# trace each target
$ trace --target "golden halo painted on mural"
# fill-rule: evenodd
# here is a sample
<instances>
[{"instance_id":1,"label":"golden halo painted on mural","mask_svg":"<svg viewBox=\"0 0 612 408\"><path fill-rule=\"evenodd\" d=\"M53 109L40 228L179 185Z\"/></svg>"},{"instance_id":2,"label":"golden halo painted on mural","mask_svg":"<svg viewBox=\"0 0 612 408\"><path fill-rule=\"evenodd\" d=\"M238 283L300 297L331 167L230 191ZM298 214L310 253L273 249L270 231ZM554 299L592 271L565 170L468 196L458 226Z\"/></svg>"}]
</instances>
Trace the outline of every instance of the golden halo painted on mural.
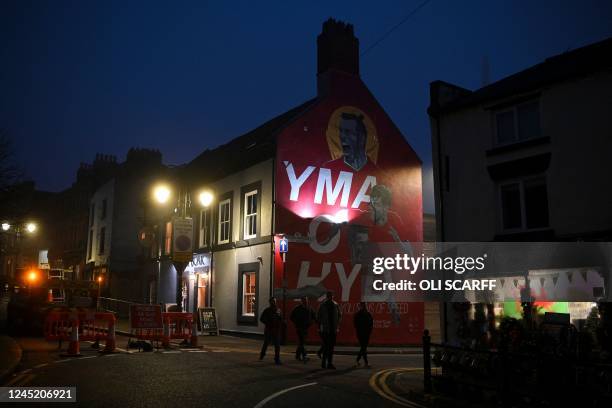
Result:
<instances>
[{"instance_id":1,"label":"golden halo painted on mural","mask_svg":"<svg viewBox=\"0 0 612 408\"><path fill-rule=\"evenodd\" d=\"M330 118L326 132L326 137L331 156L333 160L343 158L345 163L350 167L356 170L360 170L364 166L368 159L376 165L379 151L379 142L376 129L370 117L361 110L352 106L342 106L334 111Z\"/></svg>"}]
</instances>

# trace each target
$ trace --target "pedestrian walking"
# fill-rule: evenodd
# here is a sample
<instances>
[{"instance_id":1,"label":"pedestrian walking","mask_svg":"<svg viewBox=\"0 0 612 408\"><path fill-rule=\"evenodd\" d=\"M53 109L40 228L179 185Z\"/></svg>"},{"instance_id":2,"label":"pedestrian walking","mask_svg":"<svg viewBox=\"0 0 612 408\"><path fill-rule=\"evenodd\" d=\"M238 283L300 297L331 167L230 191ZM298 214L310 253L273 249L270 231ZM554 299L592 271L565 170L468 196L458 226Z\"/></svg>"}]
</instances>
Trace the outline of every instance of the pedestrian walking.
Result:
<instances>
[{"instance_id":1,"label":"pedestrian walking","mask_svg":"<svg viewBox=\"0 0 612 408\"><path fill-rule=\"evenodd\" d=\"M372 316L368 310L366 302L360 302L358 312L354 316L354 325L360 347L357 357L356 365L360 366L360 359L363 358L366 368L370 367L368 362L367 353L367 349L372 331L373 327L373 320Z\"/></svg>"},{"instance_id":2,"label":"pedestrian walking","mask_svg":"<svg viewBox=\"0 0 612 408\"><path fill-rule=\"evenodd\" d=\"M269 344L273 343L275 355L274 360L276 365L281 365L280 356L280 341L282 322L281 312L276 303L276 299L272 296L269 300L269 305L262 313L259 320L265 325L264 334L264 340L260 354L260 361L264 358Z\"/></svg>"},{"instance_id":3,"label":"pedestrian walking","mask_svg":"<svg viewBox=\"0 0 612 408\"><path fill-rule=\"evenodd\" d=\"M309 301L307 297L303 297L300 304L293 309L290 316L290 320L294 323L296 330L298 340L298 344L296 350L295 358L305 362L308 360L305 348L305 343L309 327L316 318L314 310L309 305Z\"/></svg>"},{"instance_id":4,"label":"pedestrian walking","mask_svg":"<svg viewBox=\"0 0 612 408\"><path fill-rule=\"evenodd\" d=\"M328 291L326 295L326 299L319 307L317 315L317 319L322 337L323 341L323 351L322 368L335 369L336 368L333 364L333 356L337 333L339 330L342 314L338 303L333 300L334 295L332 291Z\"/></svg>"}]
</instances>

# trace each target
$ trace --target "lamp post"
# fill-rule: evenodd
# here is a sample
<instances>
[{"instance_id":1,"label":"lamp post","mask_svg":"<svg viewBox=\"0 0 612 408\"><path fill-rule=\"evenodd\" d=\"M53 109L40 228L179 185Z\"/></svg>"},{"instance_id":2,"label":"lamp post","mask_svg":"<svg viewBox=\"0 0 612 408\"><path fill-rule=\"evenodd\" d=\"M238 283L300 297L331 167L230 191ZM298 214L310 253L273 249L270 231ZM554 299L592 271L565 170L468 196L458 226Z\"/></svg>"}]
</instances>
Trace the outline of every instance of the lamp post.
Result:
<instances>
[{"instance_id":1,"label":"lamp post","mask_svg":"<svg viewBox=\"0 0 612 408\"><path fill-rule=\"evenodd\" d=\"M9 252L9 248L13 249L12 253L15 255L15 268L17 268L21 254L21 240L24 235L29 236L34 235L38 229L38 225L34 222L31 221L27 222L12 222L8 220L3 220L0 225L0 260L3 270L4 260L4 254ZM11 274L14 279L15 276Z\"/></svg>"},{"instance_id":2,"label":"lamp post","mask_svg":"<svg viewBox=\"0 0 612 408\"><path fill-rule=\"evenodd\" d=\"M100 274L97 278L98 288L97 293L96 310L99 311L100 311L100 302L101 288L101 284L103 279L101 275Z\"/></svg>"},{"instance_id":3,"label":"lamp post","mask_svg":"<svg viewBox=\"0 0 612 408\"><path fill-rule=\"evenodd\" d=\"M176 304L179 311L182 311L182 303L183 299L182 286L182 277L183 273L193 256L193 222L191 216L191 197L189 192L179 189L176 199L176 206L174 209L174 216L172 219L172 242L170 246L170 252L173 264L176 270ZM174 201L171 187L166 184L158 184L153 189L153 199L160 205L165 206ZM214 199L213 195L210 191L204 190L198 194L198 200L200 205L205 208L210 206ZM179 227L183 235L178 236Z\"/></svg>"}]
</instances>

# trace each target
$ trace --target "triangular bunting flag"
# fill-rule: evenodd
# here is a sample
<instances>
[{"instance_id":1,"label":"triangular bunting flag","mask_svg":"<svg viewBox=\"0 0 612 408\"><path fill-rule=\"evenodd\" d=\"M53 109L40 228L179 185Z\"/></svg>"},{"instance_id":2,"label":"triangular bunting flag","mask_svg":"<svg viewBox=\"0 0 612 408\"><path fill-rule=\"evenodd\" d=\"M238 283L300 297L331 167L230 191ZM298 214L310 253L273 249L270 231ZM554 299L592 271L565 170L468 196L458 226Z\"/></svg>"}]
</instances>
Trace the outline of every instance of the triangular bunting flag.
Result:
<instances>
[{"instance_id":1,"label":"triangular bunting flag","mask_svg":"<svg viewBox=\"0 0 612 408\"><path fill-rule=\"evenodd\" d=\"M501 288L504 288L505 280L506 279L500 279Z\"/></svg>"},{"instance_id":2,"label":"triangular bunting flag","mask_svg":"<svg viewBox=\"0 0 612 408\"><path fill-rule=\"evenodd\" d=\"M543 277L540 278L540 283L541 287L544 287L545 282L545 278Z\"/></svg>"},{"instance_id":3,"label":"triangular bunting flag","mask_svg":"<svg viewBox=\"0 0 612 408\"><path fill-rule=\"evenodd\" d=\"M580 270L581 275L584 281L587 282L587 275L588 271L585 269L581 269L583 270Z\"/></svg>"},{"instance_id":4,"label":"triangular bunting flag","mask_svg":"<svg viewBox=\"0 0 612 408\"><path fill-rule=\"evenodd\" d=\"M573 276L573 272L572 271L568 271L567 274L568 279L569 283L572 283Z\"/></svg>"},{"instance_id":5,"label":"triangular bunting flag","mask_svg":"<svg viewBox=\"0 0 612 408\"><path fill-rule=\"evenodd\" d=\"M552 279L553 279L553 285L556 286L559 276L558 274L555 274Z\"/></svg>"},{"instance_id":6,"label":"triangular bunting flag","mask_svg":"<svg viewBox=\"0 0 612 408\"><path fill-rule=\"evenodd\" d=\"M518 286L518 281L519 280L515 279L513 281L515 288Z\"/></svg>"}]
</instances>

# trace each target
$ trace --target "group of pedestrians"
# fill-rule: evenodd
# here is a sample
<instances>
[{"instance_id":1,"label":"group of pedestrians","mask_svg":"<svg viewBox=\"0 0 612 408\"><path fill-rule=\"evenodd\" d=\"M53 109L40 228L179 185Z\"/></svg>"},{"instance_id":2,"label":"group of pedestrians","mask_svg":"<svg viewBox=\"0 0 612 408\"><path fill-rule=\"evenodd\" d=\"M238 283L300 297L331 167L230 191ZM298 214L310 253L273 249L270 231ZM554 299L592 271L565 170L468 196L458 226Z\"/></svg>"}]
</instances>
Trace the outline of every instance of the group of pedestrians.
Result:
<instances>
[{"instance_id":1,"label":"group of pedestrians","mask_svg":"<svg viewBox=\"0 0 612 408\"><path fill-rule=\"evenodd\" d=\"M316 312L310 307L308 297L302 298L300 303L291 312L290 319L295 326L297 337L297 347L295 353L295 358L305 363L309 360L305 347L308 331L312 324L317 324L321 342L321 346L317 354L321 361L322 368L335 369L333 362L334 349L342 318L342 313L339 305L334 299L334 292L328 291L325 299L320 305ZM274 360L277 365L281 364L280 357L280 341L282 330L282 315L274 297L269 299L269 306L262 312L260 320L264 325L264 340L260 355L260 361L264 358L269 345L273 343L275 354ZM366 302L360 302L359 310L354 316L353 323L360 348L355 365L360 366L362 358L366 367L369 367L367 355L367 349L373 326L373 316L368 312Z\"/></svg>"}]
</instances>

